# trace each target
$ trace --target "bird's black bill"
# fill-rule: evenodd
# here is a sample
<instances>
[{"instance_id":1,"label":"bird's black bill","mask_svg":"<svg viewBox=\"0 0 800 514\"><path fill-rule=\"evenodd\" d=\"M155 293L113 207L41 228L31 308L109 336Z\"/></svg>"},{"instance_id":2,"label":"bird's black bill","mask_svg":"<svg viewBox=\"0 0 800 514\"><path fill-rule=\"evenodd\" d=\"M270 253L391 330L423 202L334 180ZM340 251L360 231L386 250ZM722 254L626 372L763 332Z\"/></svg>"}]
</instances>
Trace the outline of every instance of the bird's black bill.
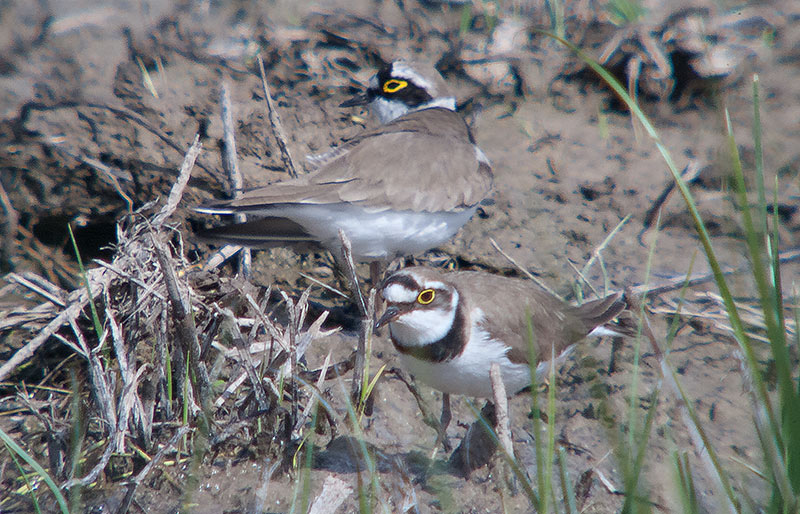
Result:
<instances>
[{"instance_id":1,"label":"bird's black bill","mask_svg":"<svg viewBox=\"0 0 800 514\"><path fill-rule=\"evenodd\" d=\"M352 98L341 103L338 107L351 107L358 106L367 105L371 100L368 94L365 92L357 95Z\"/></svg>"},{"instance_id":2,"label":"bird's black bill","mask_svg":"<svg viewBox=\"0 0 800 514\"><path fill-rule=\"evenodd\" d=\"M397 318L401 311L396 307L392 306L388 306L383 314L377 321L375 325L374 329L377 330L383 326Z\"/></svg>"}]
</instances>

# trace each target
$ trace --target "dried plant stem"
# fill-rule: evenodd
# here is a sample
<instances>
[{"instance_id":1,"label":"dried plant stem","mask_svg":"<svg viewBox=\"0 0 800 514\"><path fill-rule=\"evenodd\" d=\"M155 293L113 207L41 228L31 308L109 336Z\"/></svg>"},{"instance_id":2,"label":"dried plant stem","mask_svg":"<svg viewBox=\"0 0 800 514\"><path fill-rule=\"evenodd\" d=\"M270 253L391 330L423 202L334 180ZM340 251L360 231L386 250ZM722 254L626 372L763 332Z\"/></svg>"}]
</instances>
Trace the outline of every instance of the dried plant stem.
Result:
<instances>
[{"instance_id":1,"label":"dried plant stem","mask_svg":"<svg viewBox=\"0 0 800 514\"><path fill-rule=\"evenodd\" d=\"M262 81L262 86L266 101L268 117L279 148L283 164L292 179L298 177L297 166L296 166L289 149L286 136L281 123L280 117L272 99L267 81L262 57L259 53L257 57Z\"/></svg>"},{"instance_id":2,"label":"dried plant stem","mask_svg":"<svg viewBox=\"0 0 800 514\"><path fill-rule=\"evenodd\" d=\"M298 315L296 305L288 296L285 292L281 291L281 294L287 306L289 320L287 326L289 345L289 377L294 381L297 371L298 352L297 341L297 337L299 330ZM297 392L297 382L292 384L291 393L292 398L291 405L291 421L286 425L287 431L287 438L291 438L291 432L293 425L297 419L297 407L298 403Z\"/></svg>"},{"instance_id":3,"label":"dried plant stem","mask_svg":"<svg viewBox=\"0 0 800 514\"><path fill-rule=\"evenodd\" d=\"M65 299L68 294L62 289L44 278L29 272L25 272L21 274L11 272L4 277L7 282L15 283L28 289L42 296L48 300L61 307L66 307Z\"/></svg>"},{"instance_id":4,"label":"dried plant stem","mask_svg":"<svg viewBox=\"0 0 800 514\"><path fill-rule=\"evenodd\" d=\"M242 194L244 183L238 164L231 100L228 81L223 79L221 90L221 118L223 126L223 134L224 148L222 162L230 181L230 196L234 199L238 199ZM250 248L244 247L239 255L240 273L245 277L249 277L251 273L252 260ZM246 223L246 214L238 213L233 216L237 223Z\"/></svg>"},{"instance_id":5,"label":"dried plant stem","mask_svg":"<svg viewBox=\"0 0 800 514\"><path fill-rule=\"evenodd\" d=\"M200 360L200 348L196 328L190 307L181 294L171 259L158 234L151 234L152 243L158 258L172 308L173 316L177 325L177 334L194 372L192 376L197 377L198 395L203 411L209 403L211 389L205 364Z\"/></svg>"},{"instance_id":6,"label":"dried plant stem","mask_svg":"<svg viewBox=\"0 0 800 514\"><path fill-rule=\"evenodd\" d=\"M363 318L367 318L367 307L362 293L359 284L352 255L352 247L349 239L343 230L339 229L339 236L342 247L342 263L345 269L357 306Z\"/></svg>"},{"instance_id":7,"label":"dried plant stem","mask_svg":"<svg viewBox=\"0 0 800 514\"><path fill-rule=\"evenodd\" d=\"M312 388L310 397L306 405L301 414L295 422L293 433L293 437L298 438L305 423L309 417L311 412L316 406L320 398L319 392L322 388L322 384L326 377L328 368L330 365L331 352L328 352L322 366L321 371L316 383L316 389Z\"/></svg>"},{"instance_id":8,"label":"dried plant stem","mask_svg":"<svg viewBox=\"0 0 800 514\"><path fill-rule=\"evenodd\" d=\"M339 236L342 247L342 262L349 281L351 290L358 308L365 324L370 317L369 311L360 288L352 256L352 249L351 244L344 231L340 229ZM360 404L361 392L361 388L363 381L366 358L366 335L367 327L363 323L359 336L358 345L356 353L356 360L351 391L351 397L356 405Z\"/></svg>"},{"instance_id":9,"label":"dried plant stem","mask_svg":"<svg viewBox=\"0 0 800 514\"><path fill-rule=\"evenodd\" d=\"M511 459L514 455L511 434L509 426L508 405L508 401L504 384L498 362L493 362L490 367L490 377L497 417L496 430L500 444Z\"/></svg>"},{"instance_id":10,"label":"dried plant stem","mask_svg":"<svg viewBox=\"0 0 800 514\"><path fill-rule=\"evenodd\" d=\"M246 343L240 331L237 323L232 312L226 308L216 308L223 318L222 325L220 331L222 342L227 346L235 346L238 352L243 366L252 385L260 411L267 411L269 407L269 400L267 394L256 370ZM232 341L227 341L224 339L232 339Z\"/></svg>"},{"instance_id":11,"label":"dried plant stem","mask_svg":"<svg viewBox=\"0 0 800 514\"><path fill-rule=\"evenodd\" d=\"M687 276L677 276L673 279L669 279L659 284L655 284L650 286L637 286L631 289L634 293L641 294L645 293L648 296L658 295L667 292L711 282L715 279L713 273L698 273L691 275L687 280ZM778 253L778 263L783 264L800 260L800 248L793 248ZM751 264L746 264L740 267L722 267L721 271L723 275L739 274L751 272Z\"/></svg>"},{"instance_id":12,"label":"dried plant stem","mask_svg":"<svg viewBox=\"0 0 800 514\"><path fill-rule=\"evenodd\" d=\"M62 311L28 343L20 349L7 361L0 368L0 381L4 380L20 365L30 359L39 348L64 325L77 318L88 303L89 299L85 288L81 288L73 294L68 307ZM91 291L102 291L110 279L110 274L105 270L95 269L88 272L89 279L92 284Z\"/></svg>"},{"instance_id":13,"label":"dried plant stem","mask_svg":"<svg viewBox=\"0 0 800 514\"><path fill-rule=\"evenodd\" d=\"M548 287L544 283L523 267L519 263L503 250L493 238L488 238L493 247L515 267L527 277L541 287L546 291L556 296L559 296Z\"/></svg>"},{"instance_id":14,"label":"dried plant stem","mask_svg":"<svg viewBox=\"0 0 800 514\"><path fill-rule=\"evenodd\" d=\"M228 175L230 188L229 195L233 198L238 198L241 194L243 187L243 179L238 166L237 151L233 121L232 106L228 80L223 80L221 86L221 119L223 126L223 134L224 150L222 158L223 167Z\"/></svg>"},{"instance_id":15,"label":"dried plant stem","mask_svg":"<svg viewBox=\"0 0 800 514\"><path fill-rule=\"evenodd\" d=\"M158 214L154 218L152 224L156 229L160 228L168 217L173 214L182 197L183 193L191 175L192 170L202 149L202 145L199 141L199 135L195 135L193 142L189 149L185 154L176 182L172 187L166 203Z\"/></svg>"},{"instance_id":16,"label":"dried plant stem","mask_svg":"<svg viewBox=\"0 0 800 514\"><path fill-rule=\"evenodd\" d=\"M19 217L11 202L11 201L1 183L0 184L0 206L5 216L1 217L5 220L0 226L0 235L3 235L2 251L0 251L0 257L10 260L12 256L19 224Z\"/></svg>"}]
</instances>

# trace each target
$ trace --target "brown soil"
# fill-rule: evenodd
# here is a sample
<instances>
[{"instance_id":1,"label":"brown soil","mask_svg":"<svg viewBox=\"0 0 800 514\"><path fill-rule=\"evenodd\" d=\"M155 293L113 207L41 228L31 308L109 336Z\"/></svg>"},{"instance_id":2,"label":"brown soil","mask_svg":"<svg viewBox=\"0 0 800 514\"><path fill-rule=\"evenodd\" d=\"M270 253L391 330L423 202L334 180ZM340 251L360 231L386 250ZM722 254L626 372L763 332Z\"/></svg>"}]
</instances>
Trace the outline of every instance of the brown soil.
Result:
<instances>
[{"instance_id":1,"label":"brown soil","mask_svg":"<svg viewBox=\"0 0 800 514\"><path fill-rule=\"evenodd\" d=\"M513 274L515 269L491 244L492 239L519 264L559 291L568 294L579 270L624 217L629 220L604 248L585 278L599 289L661 284L709 269L685 205L676 192L662 206L659 231L649 211L673 180L653 142L594 75L582 69L567 49L528 28L546 24L547 15L541 11L498 12L501 24L490 39L487 12L473 6L472 25L461 33L462 7L437 3L328 1L314 9L291 2L190 3L176 6L118 2L103 8L78 0L50 11L26 2L5 2L0 14L0 183L17 215L0 218L2 270L39 273L65 288L77 287L76 268L63 226L75 221L84 259L110 255L98 248L114 240L114 223L128 212L127 196L135 208L166 196L194 134L200 132L204 149L178 212L192 258L207 258L209 247L192 241L190 233L212 221L189 210L205 200L224 197L226 180L221 170L219 100L222 80L231 83L239 161L248 187L286 178L266 114L254 54L259 47L294 157L318 153L374 122L338 105L384 61L407 56L424 57L436 63L454 89L479 144L494 164L495 195L452 242L420 259ZM746 10L754 24L726 28L748 44L733 47L735 68L726 78L680 78L681 93L672 97L644 90L651 68L643 68L643 106L680 169L692 165L701 170L689 186L711 231L719 260L732 267L746 264L742 225L729 193L724 108L729 112L748 178L753 182L752 73L759 75L768 190L777 180L783 247L798 247L800 172L800 25L793 1L769 1L770 17ZM377 459L382 490L394 511L413 504L421 511L509 512L530 509L524 494L510 495L485 467L466 480L426 464L434 449L434 432L423 423L415 402L399 379L382 380L364 434ZM615 368L610 372L611 344L595 340L583 346L558 375L556 425L572 482L587 475L589 488L578 498L584 512L613 512L624 498L603 485L600 475L622 490L608 419L627 420L635 350L629 340L614 354ZM766 487L734 459L760 465L760 452L750 419L742 419L747 401L735 343L717 319L683 316L670 358L719 453L740 487L762 501ZM239 512L253 507L269 461L256 445L248 451L211 453L195 472L189 463L164 467L174 480L151 479L139 488L135 502L146 512L169 512L188 498L194 512ZM688 450L705 506L715 511L723 505L692 444L675 400L661 392L643 478L652 500L667 511L681 511L673 494L672 453ZM282 249L257 253L255 282L297 294L310 284L298 270L332 283L330 259L323 254L302 255ZM358 462L343 439L328 445L328 435L320 436L311 478L313 499L332 474L356 489ZM596 56L613 31L600 11L570 14L567 34ZM528 399L519 396L510 403L515 451L532 476L535 466ZM288 511L301 473L280 469L269 483L267 511ZM355 334L344 332L326 339L308 351L308 369L317 369L330 351L333 361L346 359L356 342ZM661 371L645 344L638 386L638 414L642 420ZM686 312L717 313L722 309L707 293L717 291L713 283L688 290ZM662 337L679 292L672 290L650 300L657 334ZM126 491L109 480L85 500L112 510ZM474 418L464 399L458 399L449 435L455 441ZM374 345L375 362L394 367L395 351L383 336ZM736 274L730 282L745 302L754 296L751 281ZM20 332L2 332L1 354L9 357L19 344ZM344 417L342 386L326 382L326 395ZM1 305L35 306L39 300L18 290ZM787 287L799 279L797 263L784 266ZM359 498L351 493L340 512L357 511ZM199 482L188 494L181 486L190 472ZM145 85L140 64L147 69L157 96ZM707 20L721 19L726 14L708 6ZM438 394L422 387L422 392L438 409ZM317 290L313 296L329 305L335 303ZM510 41L508 51L492 53Z\"/></svg>"}]
</instances>

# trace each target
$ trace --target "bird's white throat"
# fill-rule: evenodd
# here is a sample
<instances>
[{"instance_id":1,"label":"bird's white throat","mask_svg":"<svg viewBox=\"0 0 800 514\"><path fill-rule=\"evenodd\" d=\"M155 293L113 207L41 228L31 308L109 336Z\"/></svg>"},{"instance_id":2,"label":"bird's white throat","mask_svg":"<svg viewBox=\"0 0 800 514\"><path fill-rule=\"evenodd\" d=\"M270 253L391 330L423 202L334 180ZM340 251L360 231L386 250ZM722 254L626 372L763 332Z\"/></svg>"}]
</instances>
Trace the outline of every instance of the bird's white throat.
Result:
<instances>
[{"instance_id":1,"label":"bird's white throat","mask_svg":"<svg viewBox=\"0 0 800 514\"><path fill-rule=\"evenodd\" d=\"M403 314L389 324L391 335L399 344L406 347L423 346L436 343L446 336L451 329L455 320L456 311L459 295L454 289L450 305L445 309L415 309ZM395 291L399 295L401 291Z\"/></svg>"},{"instance_id":2,"label":"bird's white throat","mask_svg":"<svg viewBox=\"0 0 800 514\"><path fill-rule=\"evenodd\" d=\"M492 397L492 389L488 368L493 361L499 364L507 394L511 395L530 384L530 367L524 363L512 363L506 355L510 348L501 341L495 340L483 327L484 316L481 309L477 308L470 313L470 339L463 351L451 359L440 362L433 362L416 358L411 355L400 355L406 368L419 380L443 392L476 397Z\"/></svg>"}]
</instances>

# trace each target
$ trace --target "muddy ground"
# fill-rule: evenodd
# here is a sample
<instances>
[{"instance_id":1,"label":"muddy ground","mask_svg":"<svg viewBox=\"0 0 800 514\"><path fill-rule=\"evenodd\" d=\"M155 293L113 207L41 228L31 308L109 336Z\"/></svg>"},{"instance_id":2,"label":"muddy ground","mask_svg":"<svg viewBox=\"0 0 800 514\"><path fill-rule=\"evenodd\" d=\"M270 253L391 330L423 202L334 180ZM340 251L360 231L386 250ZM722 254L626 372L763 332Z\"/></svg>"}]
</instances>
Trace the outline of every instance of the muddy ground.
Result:
<instances>
[{"instance_id":1,"label":"muddy ground","mask_svg":"<svg viewBox=\"0 0 800 514\"><path fill-rule=\"evenodd\" d=\"M400 57L424 58L435 64L455 90L461 109L495 172L495 195L450 243L421 257L422 262L516 274L514 266L492 246L492 239L514 260L557 291L571 297L577 273L623 220L628 220L605 246L584 277L597 289L677 284L687 273L704 274L709 270L684 203L676 193L657 203L673 180L652 140L615 97L560 44L532 30L551 23L540 5L493 3L468 6L434 2L327 1L313 7L287 1L171 4L114 2L102 8L79 0L55 4L3 1L0 10L0 181L4 190L2 271L34 272L69 290L78 286L77 268L63 227L72 220L84 259L112 257L116 222L132 208L166 197L193 136L199 132L204 148L176 216L189 260L202 262L212 250L192 238L193 231L216 221L191 212L191 206L225 195L227 179L221 169L219 99L223 79L231 85L239 163L248 187L286 178L265 111L255 56L260 49L294 157L318 153L374 123L366 114L338 107L384 62ZM748 178L753 180L752 75L760 77L766 181L770 190L777 179L783 249L798 247L800 180L800 12L791 1L773 1L728 11L713 3L691 3L668 12L653 8L640 23L640 32L659 35L657 49L674 64L670 76L659 75L659 54L625 38L608 62L622 75L632 57L643 60L639 97L678 167L700 170L690 185L722 263L736 267L746 264L740 218L729 194L730 155L726 145L724 109L728 109ZM364 421L364 439L374 448L385 503L393 510L489 512L530 508L523 493L512 497L488 469L478 470L467 480L430 464L436 434L422 422L417 405L400 380L389 377L377 386L373 415ZM585 343L559 373L556 425L573 483L586 476L579 500L583 512L614 512L623 503L608 420L626 421L634 356L633 342L627 341L613 354L609 340ZM761 464L735 343L723 325L713 283L691 288L670 358L726 466L737 479L736 486L762 501L767 488L739 463ZM237 512L252 509L270 461L258 448L254 418L233 443L209 453L194 469L188 461L159 468L137 491L133 509L169 513L186 500L193 512ZM688 450L705 508L714 512L723 505L690 440L676 403L664 392L659 401L643 481L658 509L677 513L671 458L676 449ZM337 286L327 254L300 255L284 249L255 253L254 284L282 289L296 298L310 284L299 271ZM625 29L611 23L607 8L594 2L567 2L567 36L596 58ZM312 499L331 475L356 488L359 464L342 441L324 433L310 474ZM28 436L46 429L21 410L8 415L23 376L13 375L3 383L3 429L25 440L36 457L47 458ZM518 396L511 404L515 452L531 475L535 469L528 399ZM348 358L357 336L348 330L315 342L307 355L307 368L316 370L330 351L334 362ZM278 512L290 510L299 472L280 470L271 477L265 509ZM54 369L60 347L53 339L32 362L43 370L24 379L65 384L65 371ZM107 475L82 500L89 506L113 510L126 491ZM645 345L638 394L642 417L661 372ZM673 289L650 298L653 324L662 338L679 292ZM5 288L3 311L37 306L41 299L21 288ZM448 436L456 443L475 416L460 398ZM0 351L6 360L22 343L25 331L3 329ZM375 362L395 366L395 353L384 335L374 341ZM6 453L1 453L0 480L7 491L20 487ZM751 281L737 274L730 281L744 303L753 299ZM341 385L329 380L325 394L345 418ZM784 266L784 285L793 286L800 269L793 261ZM327 306L344 304L316 287L311 297ZM358 496L349 494L339 511L357 511ZM706 45L695 55L689 52L694 37ZM437 409L438 392L420 389ZM13 499L13 508L26 510L25 495ZM659 230L652 206L661 205ZM687 37L668 41L669 30Z\"/></svg>"}]
</instances>

